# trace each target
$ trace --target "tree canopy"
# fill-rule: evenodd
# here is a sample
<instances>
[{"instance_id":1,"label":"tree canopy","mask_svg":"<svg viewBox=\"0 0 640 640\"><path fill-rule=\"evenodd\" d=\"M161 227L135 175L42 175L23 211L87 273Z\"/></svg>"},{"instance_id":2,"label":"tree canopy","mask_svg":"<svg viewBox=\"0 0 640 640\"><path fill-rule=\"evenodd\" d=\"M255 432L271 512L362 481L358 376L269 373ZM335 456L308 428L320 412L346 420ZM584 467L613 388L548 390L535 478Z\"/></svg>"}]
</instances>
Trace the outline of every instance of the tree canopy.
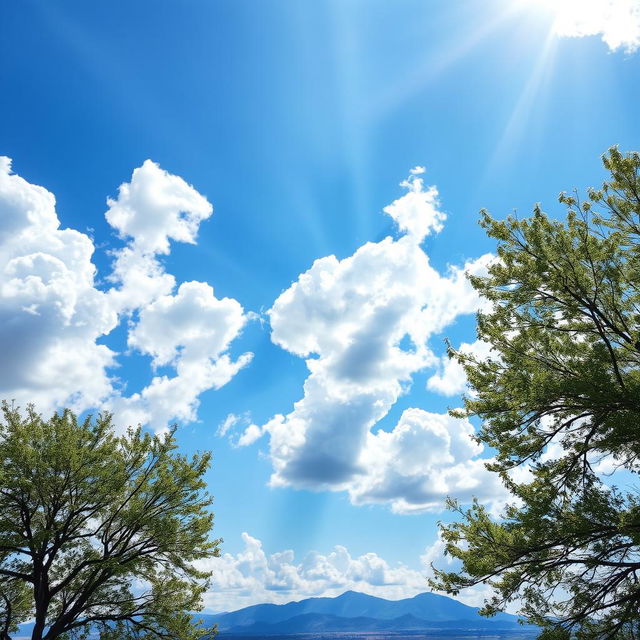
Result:
<instances>
[{"instance_id":1,"label":"tree canopy","mask_svg":"<svg viewBox=\"0 0 640 640\"><path fill-rule=\"evenodd\" d=\"M177 453L173 432L155 437L137 428L120 437L114 433L109 413L81 421L68 409L45 420L31 407L24 413L4 403L0 423L0 637L6 640L21 622L33 619L32 639L85 638L90 633L99 633L102 638L197 639L215 632L198 627L189 612L197 610L210 573L195 569L195 560L218 555L219 540L209 539L214 520L203 478L211 460L209 452L188 458Z\"/></svg>"},{"instance_id":2,"label":"tree canopy","mask_svg":"<svg viewBox=\"0 0 640 640\"><path fill-rule=\"evenodd\" d=\"M477 335L491 346L491 356L485 360L451 350L466 370L470 389L460 414L482 418L478 439L497 452L489 468L500 474L514 498L500 518L495 518L478 502L466 510L452 500L449 505L462 516L456 524L440 525L447 552L463 562L460 572L437 571L431 585L452 593L481 582L493 586L493 596L485 603L484 614L491 614L517 601L526 620L543 626L545 638L635 638L640 632L640 499L637 482L640 451L640 154L611 150L602 158L610 176L601 189L590 189L583 200L576 192L559 196L567 211L565 220L552 219L536 207L531 218L498 221L482 211L481 224L498 245L498 257L485 277L471 277L472 284L489 303L490 310L478 314Z\"/></svg>"}]
</instances>

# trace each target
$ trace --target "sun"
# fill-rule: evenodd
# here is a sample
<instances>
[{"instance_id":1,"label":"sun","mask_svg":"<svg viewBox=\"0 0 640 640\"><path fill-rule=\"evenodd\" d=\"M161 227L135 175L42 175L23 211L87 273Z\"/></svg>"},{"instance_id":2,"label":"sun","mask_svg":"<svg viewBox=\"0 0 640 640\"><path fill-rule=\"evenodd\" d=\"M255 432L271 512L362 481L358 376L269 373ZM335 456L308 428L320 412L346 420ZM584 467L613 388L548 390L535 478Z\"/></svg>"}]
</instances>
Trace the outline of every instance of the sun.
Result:
<instances>
[{"instance_id":1,"label":"sun","mask_svg":"<svg viewBox=\"0 0 640 640\"><path fill-rule=\"evenodd\" d=\"M610 21L617 3L612 0L524 0L529 9L542 11L551 17L553 32L561 36L579 36L595 34L601 31L604 25Z\"/></svg>"},{"instance_id":2,"label":"sun","mask_svg":"<svg viewBox=\"0 0 640 640\"><path fill-rule=\"evenodd\" d=\"M579 37L601 34L612 50L621 46L629 49L635 49L640 36L640 0L520 0L520 4L524 6L529 10L542 11L550 16L553 33L558 36Z\"/></svg>"}]
</instances>

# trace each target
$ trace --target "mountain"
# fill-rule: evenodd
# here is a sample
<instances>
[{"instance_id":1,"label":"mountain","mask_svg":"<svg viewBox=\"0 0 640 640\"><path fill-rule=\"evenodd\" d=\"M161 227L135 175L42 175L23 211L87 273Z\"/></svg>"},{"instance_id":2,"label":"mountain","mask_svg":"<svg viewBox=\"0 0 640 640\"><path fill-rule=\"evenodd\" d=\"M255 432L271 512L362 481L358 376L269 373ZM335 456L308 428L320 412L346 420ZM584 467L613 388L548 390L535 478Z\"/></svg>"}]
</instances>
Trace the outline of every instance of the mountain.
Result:
<instances>
[{"instance_id":1,"label":"mountain","mask_svg":"<svg viewBox=\"0 0 640 640\"><path fill-rule=\"evenodd\" d=\"M452 630L525 630L513 615L502 613L492 618L479 617L478 608L470 607L448 597L431 593L423 593L411 598L396 601L392 601L352 591L348 591L335 598L311 598L282 605L264 604L251 606L220 616L203 616L205 624L218 623L219 632L225 635L278 635L346 631L406 631L443 629Z\"/></svg>"},{"instance_id":2,"label":"mountain","mask_svg":"<svg viewBox=\"0 0 640 640\"><path fill-rule=\"evenodd\" d=\"M201 619L204 626L210 626L217 623L221 636L281 636L307 633L320 634L331 634L339 632L398 632L469 631L493 633L504 631L535 631L535 627L518 625L517 616L501 613L492 618L479 617L477 608L468 606L448 597L431 593L421 593L412 598L392 601L352 591L348 591L335 598L311 598L282 605L264 604L247 607L234 612L214 614L194 614L195 619ZM24 624L14 637L30 636L32 624Z\"/></svg>"}]
</instances>

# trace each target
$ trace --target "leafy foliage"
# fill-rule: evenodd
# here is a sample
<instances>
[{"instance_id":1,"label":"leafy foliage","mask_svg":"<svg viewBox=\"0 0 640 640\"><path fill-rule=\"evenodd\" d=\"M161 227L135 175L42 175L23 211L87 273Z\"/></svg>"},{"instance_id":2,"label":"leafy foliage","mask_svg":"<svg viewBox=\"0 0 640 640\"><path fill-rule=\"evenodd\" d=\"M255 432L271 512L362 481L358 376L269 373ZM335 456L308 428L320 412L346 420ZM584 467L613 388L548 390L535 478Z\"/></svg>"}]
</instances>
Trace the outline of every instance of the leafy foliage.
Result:
<instances>
[{"instance_id":1,"label":"leafy foliage","mask_svg":"<svg viewBox=\"0 0 640 640\"><path fill-rule=\"evenodd\" d=\"M465 587L487 581L494 589L494 596L485 604L484 613L490 615L517 599L525 618L544 627L543 638L633 638L640 632L640 499L633 485L639 470L640 442L640 153L622 154L614 147L602 158L611 177L600 190L591 189L583 202L577 194L559 196L568 211L564 222L547 217L537 206L531 218L497 221L483 211L481 224L498 243L498 260L490 267L488 277L472 277L472 284L491 305L491 310L478 315L477 336L492 346L491 357L484 361L451 350L466 370L471 391L460 414L478 416L484 421L477 438L497 451L490 468L500 474L515 498L498 522L479 503L464 511L454 500L449 505L463 517L459 522L441 527L448 553L462 561L461 572L438 572L432 586L454 593ZM613 478L604 483L603 472L608 469L624 479L624 490L613 487Z\"/></svg>"},{"instance_id":2,"label":"leafy foliage","mask_svg":"<svg viewBox=\"0 0 640 640\"><path fill-rule=\"evenodd\" d=\"M108 413L81 421L68 409L46 421L29 406L25 416L4 402L0 433L0 636L6 640L19 623L35 618L32 639L86 638L90 631L106 639L134 638L195 640L216 632L197 627L188 611L197 609L209 575L193 567L194 560L218 554L219 540L209 540L213 519L203 477L211 459L207 452L189 459L177 453L173 432L158 438L134 429L121 438L114 435Z\"/></svg>"}]
</instances>

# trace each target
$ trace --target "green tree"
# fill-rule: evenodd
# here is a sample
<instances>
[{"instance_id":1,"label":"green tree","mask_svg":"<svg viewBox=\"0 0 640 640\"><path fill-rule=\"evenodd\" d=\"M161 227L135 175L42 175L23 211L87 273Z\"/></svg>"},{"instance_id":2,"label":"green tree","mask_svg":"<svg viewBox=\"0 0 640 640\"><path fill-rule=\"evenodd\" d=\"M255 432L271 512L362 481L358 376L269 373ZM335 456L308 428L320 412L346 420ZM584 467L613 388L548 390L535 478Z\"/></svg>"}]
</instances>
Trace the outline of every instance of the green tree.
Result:
<instances>
[{"instance_id":1,"label":"green tree","mask_svg":"<svg viewBox=\"0 0 640 640\"><path fill-rule=\"evenodd\" d=\"M462 562L460 572L437 571L431 586L453 593L480 582L493 586L493 596L485 602L484 613L490 615L516 600L525 619L544 626L544 638L640 638L640 499L637 491L640 445L640 153L623 154L613 147L602 159L611 176L600 190L591 189L583 200L576 194L559 196L568 211L564 221L549 218L537 206L531 218L497 221L482 211L481 224L498 243L498 258L486 277L473 277L472 284L490 304L490 311L478 314L477 336L492 346L491 356L486 362L452 351L467 373L470 389L462 411L452 413L482 418L478 439L497 451L490 469L501 475L514 500L496 520L477 502L466 510L453 500L449 505L461 516L455 524L440 525L448 553ZM614 478L603 479L603 466L619 469L620 487L614 487Z\"/></svg>"},{"instance_id":2,"label":"green tree","mask_svg":"<svg viewBox=\"0 0 640 640\"><path fill-rule=\"evenodd\" d=\"M50 640L54 638L86 638L89 633L100 633L102 638L195 639L213 635L216 629L199 629L188 612L198 609L210 574L193 568L193 561L218 554L219 540L210 540L213 519L203 477L211 459L208 453L189 458L177 453L173 432L156 438L137 429L119 437L114 434L109 413L81 421L68 409L46 421L31 407L23 414L3 402L0 424L0 638L6 640L19 623L34 619L32 640Z\"/></svg>"}]
</instances>

